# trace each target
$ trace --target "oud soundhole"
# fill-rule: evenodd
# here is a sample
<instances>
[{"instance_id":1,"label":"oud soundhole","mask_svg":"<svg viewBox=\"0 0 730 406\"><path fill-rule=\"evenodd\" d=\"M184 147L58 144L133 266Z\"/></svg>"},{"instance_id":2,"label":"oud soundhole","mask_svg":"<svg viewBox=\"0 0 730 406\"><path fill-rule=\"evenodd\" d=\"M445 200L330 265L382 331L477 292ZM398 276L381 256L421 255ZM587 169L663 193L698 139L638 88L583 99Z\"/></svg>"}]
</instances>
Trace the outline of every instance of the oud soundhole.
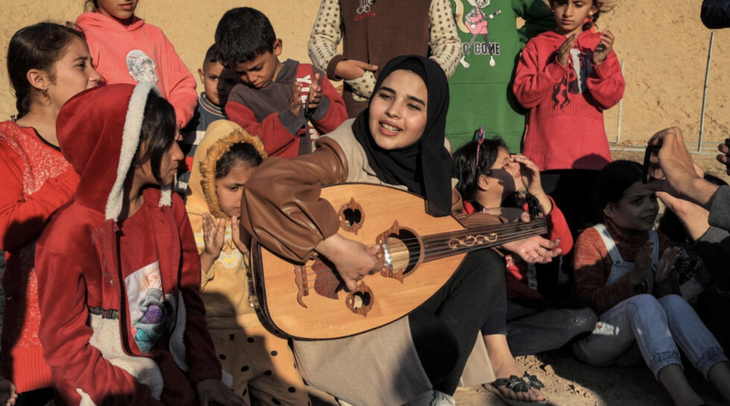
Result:
<instances>
[{"instance_id":1,"label":"oud soundhole","mask_svg":"<svg viewBox=\"0 0 730 406\"><path fill-rule=\"evenodd\" d=\"M364 221L364 214L360 205L353 198L347 204L342 206L338 212L338 216L340 223L340 227L342 230L356 234L362 226Z\"/></svg>"},{"instance_id":2,"label":"oud soundhole","mask_svg":"<svg viewBox=\"0 0 730 406\"><path fill-rule=\"evenodd\" d=\"M420 257L420 243L416 235L409 230L403 228L398 231L398 234L392 234L388 237L387 241L390 247L393 275L397 277L396 275L406 276L415 269Z\"/></svg>"},{"instance_id":3,"label":"oud soundhole","mask_svg":"<svg viewBox=\"0 0 730 406\"><path fill-rule=\"evenodd\" d=\"M355 290L349 292L346 301L346 305L350 311L358 315L366 316L373 304L373 295L372 291L364 282L360 282Z\"/></svg>"}]
</instances>

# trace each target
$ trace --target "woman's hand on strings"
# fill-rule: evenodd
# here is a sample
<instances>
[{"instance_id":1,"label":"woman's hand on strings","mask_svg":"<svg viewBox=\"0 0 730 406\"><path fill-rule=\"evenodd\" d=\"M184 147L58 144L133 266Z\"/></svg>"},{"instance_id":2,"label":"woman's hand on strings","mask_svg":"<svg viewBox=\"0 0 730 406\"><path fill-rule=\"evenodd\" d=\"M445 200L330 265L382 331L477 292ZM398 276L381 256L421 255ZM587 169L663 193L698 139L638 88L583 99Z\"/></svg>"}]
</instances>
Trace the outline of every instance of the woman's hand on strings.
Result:
<instances>
[{"instance_id":1,"label":"woman's hand on strings","mask_svg":"<svg viewBox=\"0 0 730 406\"><path fill-rule=\"evenodd\" d=\"M381 269L381 265L376 256L379 250L379 245L368 247L359 242L344 238L338 234L334 234L318 244L315 248L317 252L325 257L334 264L338 273L350 291L355 290L357 286L357 282L362 279L367 275L377 272Z\"/></svg>"}]
</instances>

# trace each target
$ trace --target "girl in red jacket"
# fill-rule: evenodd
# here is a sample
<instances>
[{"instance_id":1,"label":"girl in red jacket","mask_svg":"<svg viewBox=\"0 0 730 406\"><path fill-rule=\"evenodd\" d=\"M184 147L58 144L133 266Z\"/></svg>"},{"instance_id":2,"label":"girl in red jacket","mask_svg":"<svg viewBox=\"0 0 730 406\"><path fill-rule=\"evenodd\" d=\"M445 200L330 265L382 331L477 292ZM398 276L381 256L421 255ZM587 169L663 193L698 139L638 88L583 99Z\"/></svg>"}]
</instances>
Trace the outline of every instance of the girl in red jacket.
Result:
<instances>
[{"instance_id":1,"label":"girl in red jacket","mask_svg":"<svg viewBox=\"0 0 730 406\"><path fill-rule=\"evenodd\" d=\"M53 217L37 245L36 256L39 290L45 292L39 300L41 317L39 336L43 345L45 358L52 369L57 404L87 405L159 405L198 406L216 402L223 405L244 405L243 401L222 383L221 367L206 328L203 304L199 294L200 264L190 224L181 197L171 192L171 184L179 163L184 157L175 140L179 138L173 109L152 84L142 83L135 86L124 84L109 85L81 93L67 102L58 114L58 138L62 152L80 178L74 198Z\"/></svg>"},{"instance_id":2,"label":"girl in red jacket","mask_svg":"<svg viewBox=\"0 0 730 406\"><path fill-rule=\"evenodd\" d=\"M93 11L83 13L77 18L76 23L86 35L95 68L102 74L104 82L108 84L117 83L155 83L161 93L174 107L178 127L183 129L192 117L197 104L198 97L195 79L176 52L173 45L160 28L147 23L134 15L139 0L86 0L86 9Z\"/></svg>"},{"instance_id":3,"label":"girl in red jacket","mask_svg":"<svg viewBox=\"0 0 730 406\"><path fill-rule=\"evenodd\" d=\"M50 23L42 23L20 29L12 38L8 47L8 72L16 97L17 115L14 119L0 123L0 176L3 180L3 191L0 195L0 249L5 251L7 267L3 277L3 288L5 295L2 336L2 372L14 382L20 395L18 405L44 404L53 397L51 371L43 358L43 349L38 338L39 315L37 282L33 255L37 239L50 216L70 199L76 188L79 179L59 150L56 134L56 117L61 106L71 97L77 93L97 85L100 76L91 65L89 51L82 33L67 27ZM0 395L0 405L5 405L6 399Z\"/></svg>"},{"instance_id":4,"label":"girl in red jacket","mask_svg":"<svg viewBox=\"0 0 730 406\"><path fill-rule=\"evenodd\" d=\"M568 223L574 236L587 223L596 223L593 206L585 204L586 199L580 188L574 188L575 184L592 184L596 174L611 158L603 120L603 111L617 104L623 95L625 85L618 60L613 50L614 36L608 29L597 33L592 27L599 14L610 8L604 0L550 0L558 29L540 34L529 41L523 51L517 67L513 90L519 103L529 110L523 151L540 169L545 190L565 212Z\"/></svg>"}]
</instances>

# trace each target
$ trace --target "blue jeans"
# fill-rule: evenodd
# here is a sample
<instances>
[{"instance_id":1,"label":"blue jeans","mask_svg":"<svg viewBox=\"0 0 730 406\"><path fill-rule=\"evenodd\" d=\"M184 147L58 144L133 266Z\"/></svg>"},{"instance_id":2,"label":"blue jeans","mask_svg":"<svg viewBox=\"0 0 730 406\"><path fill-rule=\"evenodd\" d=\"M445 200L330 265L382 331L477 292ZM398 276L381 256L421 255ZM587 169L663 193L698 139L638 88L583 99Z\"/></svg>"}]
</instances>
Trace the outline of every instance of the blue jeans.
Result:
<instances>
[{"instance_id":1,"label":"blue jeans","mask_svg":"<svg viewBox=\"0 0 730 406\"><path fill-rule=\"evenodd\" d=\"M590 336L577 342L573 348L577 358L591 365L604 366L614 363L636 343L646 364L658 379L658 374L664 367L674 364L682 366L678 345L698 371L706 377L710 369L719 362L728 360L718 342L705 326L690 305L678 295L668 295L658 299L648 294L641 294L624 300L601 315L595 329Z\"/></svg>"}]
</instances>

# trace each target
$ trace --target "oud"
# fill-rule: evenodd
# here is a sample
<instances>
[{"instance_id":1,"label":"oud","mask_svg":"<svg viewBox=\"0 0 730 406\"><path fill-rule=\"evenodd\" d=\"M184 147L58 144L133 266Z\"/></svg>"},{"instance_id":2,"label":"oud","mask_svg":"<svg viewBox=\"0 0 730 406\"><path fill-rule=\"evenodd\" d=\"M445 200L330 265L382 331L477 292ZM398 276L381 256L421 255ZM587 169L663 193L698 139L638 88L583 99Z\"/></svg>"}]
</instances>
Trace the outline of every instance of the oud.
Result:
<instances>
[{"instance_id":1,"label":"oud","mask_svg":"<svg viewBox=\"0 0 730 406\"><path fill-rule=\"evenodd\" d=\"M369 245L380 244L377 257L381 265L380 271L361 279L354 291L347 291L332 264L322 257L303 263L295 263L281 257L255 242L252 246L253 279L256 297L262 314L274 328L287 335L303 339L328 339L349 336L376 328L401 318L414 310L439 290L452 276L468 252L495 246L536 235L547 233L545 218L539 218L528 223L517 222L466 229L452 216L435 217L425 213L425 201L412 193L385 186L349 183L327 186L322 189L321 198L328 200L338 212L340 222L339 235Z\"/></svg>"}]
</instances>

